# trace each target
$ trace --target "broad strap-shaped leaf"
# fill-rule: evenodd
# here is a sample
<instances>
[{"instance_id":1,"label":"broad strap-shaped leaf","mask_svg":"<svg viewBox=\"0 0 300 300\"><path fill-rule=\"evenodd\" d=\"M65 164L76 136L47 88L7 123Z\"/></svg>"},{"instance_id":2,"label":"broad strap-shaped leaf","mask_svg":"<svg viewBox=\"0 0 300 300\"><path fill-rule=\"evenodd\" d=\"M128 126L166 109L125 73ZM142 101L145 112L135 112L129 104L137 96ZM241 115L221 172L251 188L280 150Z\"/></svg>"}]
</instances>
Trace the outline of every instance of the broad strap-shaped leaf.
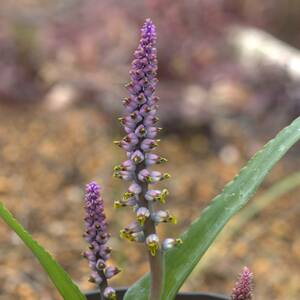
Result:
<instances>
[{"instance_id":1,"label":"broad strap-shaped leaf","mask_svg":"<svg viewBox=\"0 0 300 300\"><path fill-rule=\"evenodd\" d=\"M272 140L265 145L262 150L258 151L254 156L233 180L226 185L222 193L213 199L210 204L182 235L183 244L176 248L169 250L165 255L166 264L165 269L165 288L162 296L160 300L172 300L188 276L230 218L243 207L254 193L265 177L278 160L300 139L300 116L283 130ZM125 300L147 300L149 285L149 275L147 274L132 286L125 295Z\"/></svg>"},{"instance_id":2,"label":"broad strap-shaped leaf","mask_svg":"<svg viewBox=\"0 0 300 300\"><path fill-rule=\"evenodd\" d=\"M86 297L81 293L79 289L74 283L69 276L59 264L53 259L49 253L44 250L18 222L14 218L8 210L4 206L0 201L0 216L4 221L23 241L26 245L32 252L39 261L42 266L47 273L49 277L52 281L61 295L65 300L86 300Z\"/></svg>"}]
</instances>

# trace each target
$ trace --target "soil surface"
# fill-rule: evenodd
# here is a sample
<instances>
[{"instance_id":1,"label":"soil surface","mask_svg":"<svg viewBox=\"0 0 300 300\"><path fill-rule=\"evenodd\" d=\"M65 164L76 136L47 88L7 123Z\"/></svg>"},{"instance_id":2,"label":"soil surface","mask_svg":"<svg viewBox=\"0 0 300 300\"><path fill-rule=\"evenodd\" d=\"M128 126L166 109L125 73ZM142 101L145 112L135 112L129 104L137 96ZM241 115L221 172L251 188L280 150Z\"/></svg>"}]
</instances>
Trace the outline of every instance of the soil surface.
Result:
<instances>
[{"instance_id":1,"label":"soil surface","mask_svg":"<svg viewBox=\"0 0 300 300\"><path fill-rule=\"evenodd\" d=\"M112 178L112 167L124 158L122 151L113 145L111 141L120 138L120 130L110 125L117 116L109 117L93 105L76 106L54 113L41 108L31 107L23 109L0 107L0 163L0 187L1 199L23 225L62 265L83 290L93 289L93 285L87 281L89 274L87 262L81 257L81 253L86 247L82 237L83 230L83 193L85 183L96 179L103 187L110 232L114 235L110 243L114 250L112 261L124 270L112 282L117 286L128 286L148 270L146 255L142 246L123 241L118 238L118 231L133 219L129 210L114 211L111 204L127 188L125 183ZM213 291L229 294L237 274L245 264L255 273L255 299L282 299L297 300L299 296L300 241L298 232L300 209L297 190L279 199L232 235L226 228L182 289L191 291ZM158 152L169 158L169 162L160 168L172 173L172 179L163 183L171 192L167 206L178 218L178 225L163 225L160 229L162 236L178 236L222 188L225 183L230 181L247 159L265 140L251 140L245 131L237 130L221 146L203 131L187 133L183 136L170 130L163 134ZM20 240L1 221L0 228L0 299L29 300L42 299L51 300L60 298L36 261ZM268 177L261 191L292 172L300 162L293 150L283 161L276 166Z\"/></svg>"}]
</instances>

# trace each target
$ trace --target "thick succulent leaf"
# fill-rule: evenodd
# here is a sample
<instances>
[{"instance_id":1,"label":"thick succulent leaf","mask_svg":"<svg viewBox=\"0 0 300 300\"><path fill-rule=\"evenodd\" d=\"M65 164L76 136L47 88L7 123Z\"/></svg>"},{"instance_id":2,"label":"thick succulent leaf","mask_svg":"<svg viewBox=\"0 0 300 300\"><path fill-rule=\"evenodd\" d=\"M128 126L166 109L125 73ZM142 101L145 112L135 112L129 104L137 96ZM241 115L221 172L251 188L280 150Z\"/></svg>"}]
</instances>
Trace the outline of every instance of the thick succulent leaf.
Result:
<instances>
[{"instance_id":1,"label":"thick succulent leaf","mask_svg":"<svg viewBox=\"0 0 300 300\"><path fill-rule=\"evenodd\" d=\"M214 198L210 204L182 235L183 245L168 251L165 255L166 266L165 267L165 285L163 294L160 300L172 300L188 276L230 218L236 213L245 205L274 165L300 138L300 118L296 118L289 126L284 129L272 140L265 145L262 150L258 151L254 156L233 180L227 184L221 194ZM125 300L147 300L149 287L149 275L147 274L132 286L125 295Z\"/></svg>"},{"instance_id":2,"label":"thick succulent leaf","mask_svg":"<svg viewBox=\"0 0 300 300\"><path fill-rule=\"evenodd\" d=\"M86 297L82 294L77 286L73 282L69 276L59 264L51 257L49 253L44 250L31 236L13 217L9 211L4 207L3 203L0 202L0 216L4 221L23 241L26 245L32 252L39 261L42 266L47 273L49 277L52 281L61 295L65 300L86 300Z\"/></svg>"}]
</instances>

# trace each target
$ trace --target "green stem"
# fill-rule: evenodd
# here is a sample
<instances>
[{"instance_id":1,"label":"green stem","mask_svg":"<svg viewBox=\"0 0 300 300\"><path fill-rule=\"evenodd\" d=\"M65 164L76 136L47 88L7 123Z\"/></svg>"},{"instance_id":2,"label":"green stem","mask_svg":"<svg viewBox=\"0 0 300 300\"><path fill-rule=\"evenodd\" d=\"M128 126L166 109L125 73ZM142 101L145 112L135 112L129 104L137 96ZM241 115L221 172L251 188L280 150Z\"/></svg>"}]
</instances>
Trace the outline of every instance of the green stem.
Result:
<instances>
[{"instance_id":1,"label":"green stem","mask_svg":"<svg viewBox=\"0 0 300 300\"><path fill-rule=\"evenodd\" d=\"M103 271L100 271L100 275L103 280L99 285L100 295L100 300L105 300L106 298L104 296L104 291L108 285L107 280L105 277L105 275Z\"/></svg>"},{"instance_id":2,"label":"green stem","mask_svg":"<svg viewBox=\"0 0 300 300\"><path fill-rule=\"evenodd\" d=\"M151 280L151 287L149 296L149 300L159 300L163 289L164 269L163 252L160 247L157 252L154 256L148 250L148 255L150 268ZM153 208L151 203L145 199L145 195L148 190L148 184L144 182L139 181L136 175L138 183L142 186L142 191L139 200L139 205L148 208L151 215L153 212ZM150 234L157 234L156 229L155 223L150 216L145 222L143 229L144 234L146 239ZM143 169L147 167L144 162L137 167L136 174L137 174Z\"/></svg>"}]
</instances>

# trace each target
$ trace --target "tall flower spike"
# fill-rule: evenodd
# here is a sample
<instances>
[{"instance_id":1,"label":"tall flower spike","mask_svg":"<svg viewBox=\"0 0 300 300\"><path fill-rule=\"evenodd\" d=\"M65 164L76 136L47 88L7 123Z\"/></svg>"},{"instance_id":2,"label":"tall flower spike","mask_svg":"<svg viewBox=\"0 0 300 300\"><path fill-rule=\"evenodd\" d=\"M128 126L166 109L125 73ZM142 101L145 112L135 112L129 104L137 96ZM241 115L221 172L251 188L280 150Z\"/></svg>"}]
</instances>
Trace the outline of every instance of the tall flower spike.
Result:
<instances>
[{"instance_id":1,"label":"tall flower spike","mask_svg":"<svg viewBox=\"0 0 300 300\"><path fill-rule=\"evenodd\" d=\"M181 244L178 242L166 242L166 247L162 246L164 242L160 243L159 239L156 232L156 227L159 223L164 222L176 223L175 217L167 213L161 211L157 214L154 210L154 206L158 203L164 203L166 198L169 193L166 189L160 190L149 189L149 184L153 185L166 179L170 178L170 174L156 171L148 170L151 165L160 164L168 160L151 152L157 148L160 141L156 135L162 130L157 125L158 119L157 115L158 103L159 98L155 94L156 85L158 81L156 77L157 72L156 30L153 22L147 18L141 30L141 37L138 47L134 53L134 59L131 66L130 75L130 81L126 86L130 95L123 100L126 115L118 119L124 128L126 136L122 140L115 143L126 151L127 160L114 168L114 177L132 182L128 190L131 194L130 201L125 201L124 198L115 202L115 207L120 207L133 206L136 214L135 222L141 227L141 231L133 232L126 227L120 231L120 236L130 241L144 242L149 253L152 286L150 299L159 299L159 295L162 284L162 251Z\"/></svg>"},{"instance_id":2,"label":"tall flower spike","mask_svg":"<svg viewBox=\"0 0 300 300\"><path fill-rule=\"evenodd\" d=\"M107 245L109 235L106 230L107 225L104 210L104 206L103 201L100 195L100 187L96 182L92 182L86 185L85 204L86 215L84 220L86 231L84 235L85 239L89 245L89 250L84 253L84 257L88 260L91 271L90 281L96 283L100 289L102 299L116 300L116 295L115 290L107 285L107 280L121 271L117 268L112 266L107 266L106 262L110 255L111 250Z\"/></svg>"},{"instance_id":3,"label":"tall flower spike","mask_svg":"<svg viewBox=\"0 0 300 300\"><path fill-rule=\"evenodd\" d=\"M236 283L234 288L232 292L231 299L234 300L252 300L252 289L253 281L252 283L253 278L253 274L249 269L248 267L244 267L241 273L237 282Z\"/></svg>"}]
</instances>

